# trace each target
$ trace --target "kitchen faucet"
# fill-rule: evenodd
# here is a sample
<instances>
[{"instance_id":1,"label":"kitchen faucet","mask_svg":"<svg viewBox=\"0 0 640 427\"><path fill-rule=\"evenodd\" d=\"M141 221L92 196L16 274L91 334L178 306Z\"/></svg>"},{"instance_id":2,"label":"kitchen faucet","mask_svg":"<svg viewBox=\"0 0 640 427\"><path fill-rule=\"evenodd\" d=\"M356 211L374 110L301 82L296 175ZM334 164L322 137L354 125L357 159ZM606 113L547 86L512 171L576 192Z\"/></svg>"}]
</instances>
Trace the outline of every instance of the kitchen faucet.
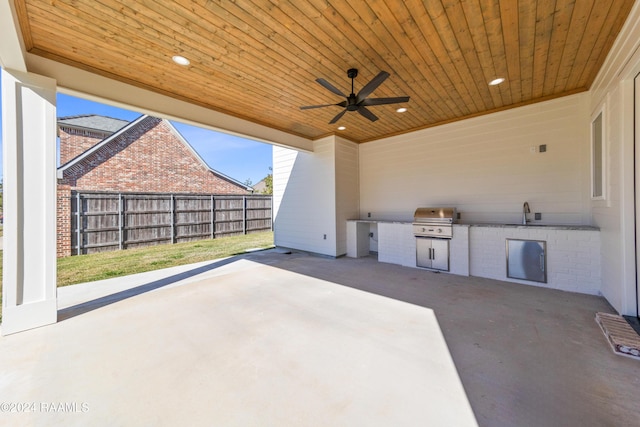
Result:
<instances>
[{"instance_id":1,"label":"kitchen faucet","mask_svg":"<svg viewBox=\"0 0 640 427\"><path fill-rule=\"evenodd\" d=\"M522 224L525 225L527 224L527 218L526 214L529 213L530 213L530 209L529 205L527 201L525 201L523 205L523 211Z\"/></svg>"}]
</instances>

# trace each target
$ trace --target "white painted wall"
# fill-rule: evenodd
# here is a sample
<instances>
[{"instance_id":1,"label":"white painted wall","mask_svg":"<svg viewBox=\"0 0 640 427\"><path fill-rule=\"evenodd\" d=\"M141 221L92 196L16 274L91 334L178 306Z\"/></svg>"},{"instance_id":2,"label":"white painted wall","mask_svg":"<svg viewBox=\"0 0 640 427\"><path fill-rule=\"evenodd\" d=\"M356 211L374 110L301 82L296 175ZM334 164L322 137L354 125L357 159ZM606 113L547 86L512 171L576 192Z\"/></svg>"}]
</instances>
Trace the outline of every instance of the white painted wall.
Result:
<instances>
[{"instance_id":1,"label":"white painted wall","mask_svg":"<svg viewBox=\"0 0 640 427\"><path fill-rule=\"evenodd\" d=\"M591 224L589 190L589 95L584 93L449 124L360 145L360 215L364 219L369 211L373 218L411 221L416 207L449 205L457 207L462 216L461 222L517 222L521 221L523 201L528 201L533 212L542 212L542 224ZM529 149L546 143L547 153L531 153Z\"/></svg>"},{"instance_id":2,"label":"white painted wall","mask_svg":"<svg viewBox=\"0 0 640 427\"><path fill-rule=\"evenodd\" d=\"M336 255L343 255L347 253L347 220L357 218L359 214L359 171L358 166L359 162L358 149L359 145L336 136L335 143L335 161L336 183Z\"/></svg>"},{"instance_id":3,"label":"white painted wall","mask_svg":"<svg viewBox=\"0 0 640 427\"><path fill-rule=\"evenodd\" d=\"M634 91L633 79L640 71L640 3L636 2L606 61L603 65L590 91L590 115L594 116L604 108L604 119L606 171L605 200L594 200L591 204L594 222L601 230L602 287L601 292L620 314L637 315L636 298L636 257L634 233L635 229L634 220Z\"/></svg>"},{"instance_id":4,"label":"white painted wall","mask_svg":"<svg viewBox=\"0 0 640 427\"><path fill-rule=\"evenodd\" d=\"M274 202L274 239L277 246L293 248L333 256L345 255L347 251L346 242L347 229L346 220L358 216L358 148L356 144L337 137L329 137L314 142L314 151L310 153L274 146L273 152Z\"/></svg>"},{"instance_id":5,"label":"white painted wall","mask_svg":"<svg viewBox=\"0 0 640 427\"><path fill-rule=\"evenodd\" d=\"M292 248L328 255L335 255L336 239L335 165L334 167L335 151L333 139L327 138L313 143L314 152L310 153L274 146L273 151L274 223L274 239L277 246Z\"/></svg>"}]
</instances>

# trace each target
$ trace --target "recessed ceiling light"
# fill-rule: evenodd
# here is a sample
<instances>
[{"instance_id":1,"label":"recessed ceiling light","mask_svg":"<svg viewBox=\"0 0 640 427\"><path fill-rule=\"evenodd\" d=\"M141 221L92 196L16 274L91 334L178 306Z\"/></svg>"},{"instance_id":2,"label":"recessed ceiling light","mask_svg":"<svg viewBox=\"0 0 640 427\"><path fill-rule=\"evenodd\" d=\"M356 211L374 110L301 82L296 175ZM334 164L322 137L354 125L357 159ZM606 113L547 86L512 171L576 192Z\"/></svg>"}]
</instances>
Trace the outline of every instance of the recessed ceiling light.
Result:
<instances>
[{"instance_id":1,"label":"recessed ceiling light","mask_svg":"<svg viewBox=\"0 0 640 427\"><path fill-rule=\"evenodd\" d=\"M491 87L492 86L498 85L504 82L506 80L503 78L497 78L488 83Z\"/></svg>"},{"instance_id":2,"label":"recessed ceiling light","mask_svg":"<svg viewBox=\"0 0 640 427\"><path fill-rule=\"evenodd\" d=\"M339 129L341 131L346 129L346 127L345 126L342 126L338 127L338 131Z\"/></svg>"},{"instance_id":3,"label":"recessed ceiling light","mask_svg":"<svg viewBox=\"0 0 640 427\"><path fill-rule=\"evenodd\" d=\"M407 111L407 108L403 107L399 108L396 111L396 112L401 113L403 113Z\"/></svg>"},{"instance_id":4,"label":"recessed ceiling light","mask_svg":"<svg viewBox=\"0 0 640 427\"><path fill-rule=\"evenodd\" d=\"M187 66L190 65L190 61L186 58L182 56L178 55L176 55L172 57L172 59L175 63L183 66Z\"/></svg>"}]
</instances>

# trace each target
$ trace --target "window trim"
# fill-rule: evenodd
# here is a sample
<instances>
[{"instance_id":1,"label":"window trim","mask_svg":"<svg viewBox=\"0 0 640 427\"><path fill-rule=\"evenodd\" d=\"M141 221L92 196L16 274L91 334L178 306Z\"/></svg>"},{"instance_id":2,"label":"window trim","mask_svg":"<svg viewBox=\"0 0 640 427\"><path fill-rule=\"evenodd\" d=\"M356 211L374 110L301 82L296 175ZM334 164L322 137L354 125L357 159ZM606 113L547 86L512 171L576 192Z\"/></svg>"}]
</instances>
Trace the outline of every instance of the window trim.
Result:
<instances>
[{"instance_id":1,"label":"window trim","mask_svg":"<svg viewBox=\"0 0 640 427\"><path fill-rule=\"evenodd\" d=\"M607 196L607 173L606 166L607 162L606 149L606 108L603 106L593 115L590 124L590 133L591 137L590 146L590 194L592 200L606 200ZM598 178L596 175L596 137L595 128L597 119L600 118L600 172ZM600 178L600 194L595 194L597 189L596 179Z\"/></svg>"}]
</instances>

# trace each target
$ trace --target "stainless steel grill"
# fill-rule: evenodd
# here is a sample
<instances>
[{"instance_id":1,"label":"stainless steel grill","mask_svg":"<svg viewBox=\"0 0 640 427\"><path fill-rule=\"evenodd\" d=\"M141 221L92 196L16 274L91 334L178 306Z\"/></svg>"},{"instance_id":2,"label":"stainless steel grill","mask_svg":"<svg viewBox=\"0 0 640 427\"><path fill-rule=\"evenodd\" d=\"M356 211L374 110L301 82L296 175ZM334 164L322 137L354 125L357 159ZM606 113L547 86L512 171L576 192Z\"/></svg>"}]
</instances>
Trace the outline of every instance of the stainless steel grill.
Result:
<instances>
[{"instance_id":1,"label":"stainless steel grill","mask_svg":"<svg viewBox=\"0 0 640 427\"><path fill-rule=\"evenodd\" d=\"M450 207L442 207L430 208L417 208L414 214L413 230L415 237L431 237L448 239L452 239L453 224L457 216L456 208Z\"/></svg>"}]
</instances>

